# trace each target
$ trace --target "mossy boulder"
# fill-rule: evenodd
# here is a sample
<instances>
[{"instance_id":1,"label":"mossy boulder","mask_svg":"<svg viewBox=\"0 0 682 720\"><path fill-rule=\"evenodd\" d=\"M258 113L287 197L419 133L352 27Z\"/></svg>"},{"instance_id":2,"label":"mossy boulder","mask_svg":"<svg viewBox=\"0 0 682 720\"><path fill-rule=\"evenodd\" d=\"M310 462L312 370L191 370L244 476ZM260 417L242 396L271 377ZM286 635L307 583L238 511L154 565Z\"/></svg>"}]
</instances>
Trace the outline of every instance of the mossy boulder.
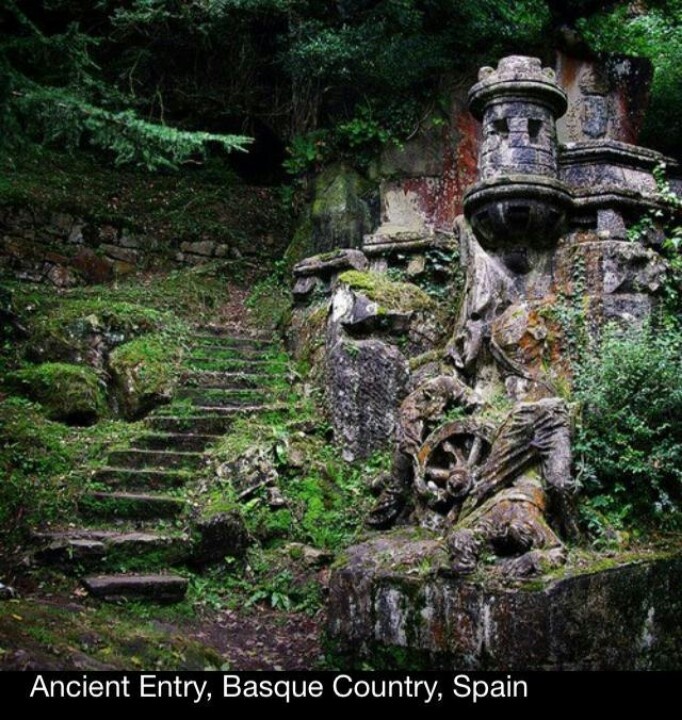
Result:
<instances>
[{"instance_id":1,"label":"mossy boulder","mask_svg":"<svg viewBox=\"0 0 682 720\"><path fill-rule=\"evenodd\" d=\"M98 374L90 368L63 363L44 363L33 367L29 367L12 373L8 377L8 382L14 391L30 399L38 402L45 408L47 416L51 419L74 425L91 425L108 412L103 382Z\"/></svg>"},{"instance_id":2,"label":"mossy boulder","mask_svg":"<svg viewBox=\"0 0 682 720\"><path fill-rule=\"evenodd\" d=\"M181 365L184 349L175 336L172 341L162 333L153 333L138 338L115 349L110 356L109 365L114 385L114 392L121 414L130 419L139 418L154 408L171 400L181 372Z\"/></svg>"},{"instance_id":3,"label":"mossy boulder","mask_svg":"<svg viewBox=\"0 0 682 720\"><path fill-rule=\"evenodd\" d=\"M113 348L143 334L158 330L167 324L168 318L160 311L132 303L107 301L99 298L65 300L50 307L33 320L27 355L34 361L58 361L90 365L100 370L105 367L108 353Z\"/></svg>"},{"instance_id":4,"label":"mossy boulder","mask_svg":"<svg viewBox=\"0 0 682 720\"><path fill-rule=\"evenodd\" d=\"M378 206L378 192L376 186L342 163L337 163L326 168L314 181L311 203L302 216L284 258L289 269L305 258L339 248L356 248L362 246L364 235L370 233L375 223L374 208Z\"/></svg>"}]
</instances>

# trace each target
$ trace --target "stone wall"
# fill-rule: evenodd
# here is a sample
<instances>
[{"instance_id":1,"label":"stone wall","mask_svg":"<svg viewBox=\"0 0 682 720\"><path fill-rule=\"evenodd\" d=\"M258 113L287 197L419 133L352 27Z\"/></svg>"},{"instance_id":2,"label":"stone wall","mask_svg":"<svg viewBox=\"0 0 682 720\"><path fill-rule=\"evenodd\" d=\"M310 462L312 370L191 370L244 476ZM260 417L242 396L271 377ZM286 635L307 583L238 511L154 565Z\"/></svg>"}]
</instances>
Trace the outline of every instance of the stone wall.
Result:
<instances>
[{"instance_id":1,"label":"stone wall","mask_svg":"<svg viewBox=\"0 0 682 720\"><path fill-rule=\"evenodd\" d=\"M649 99L650 82L653 72L651 63L643 58L613 56L603 60L576 57L560 51L557 56L557 81L568 96L569 105L566 115L558 121L557 128L560 142L565 143L604 139L611 139L636 145L644 119Z\"/></svg>"},{"instance_id":2,"label":"stone wall","mask_svg":"<svg viewBox=\"0 0 682 720\"><path fill-rule=\"evenodd\" d=\"M436 232L451 233L456 216L462 212L462 202L465 189L476 179L478 147L480 140L480 128L468 111L465 92L458 88L453 91L450 120L442 124L428 119L418 133L401 147L389 146L383 152L373 172L380 180L380 226L374 231L377 236L384 237L406 232L423 236Z\"/></svg>"},{"instance_id":3,"label":"stone wall","mask_svg":"<svg viewBox=\"0 0 682 720\"><path fill-rule=\"evenodd\" d=\"M139 270L173 267L194 266L212 261L231 262L249 259L249 255L258 256L259 252L279 256L286 245L286 234L279 238L272 236L272 247L263 247L253 242L246 248L233 246L209 240L180 240L170 243L162 243L153 235L133 232L121 224L113 224L67 213L5 206L0 208L0 271L16 279L51 284L57 287L70 287L75 285L107 282Z\"/></svg>"}]
</instances>

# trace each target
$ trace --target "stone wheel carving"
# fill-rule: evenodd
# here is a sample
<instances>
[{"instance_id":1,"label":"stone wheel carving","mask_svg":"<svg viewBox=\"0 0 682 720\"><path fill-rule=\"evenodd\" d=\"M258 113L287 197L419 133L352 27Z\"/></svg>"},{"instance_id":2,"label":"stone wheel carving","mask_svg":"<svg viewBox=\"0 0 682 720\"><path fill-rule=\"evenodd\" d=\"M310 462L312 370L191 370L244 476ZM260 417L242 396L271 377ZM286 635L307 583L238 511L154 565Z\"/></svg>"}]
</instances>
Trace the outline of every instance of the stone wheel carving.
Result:
<instances>
[{"instance_id":1,"label":"stone wheel carving","mask_svg":"<svg viewBox=\"0 0 682 720\"><path fill-rule=\"evenodd\" d=\"M475 480L477 470L486 460L490 452L493 431L490 426L475 417L446 422L428 436L422 445L415 459L415 482L417 494L423 504L434 510L446 514L458 500L463 500L470 491Z\"/></svg>"}]
</instances>

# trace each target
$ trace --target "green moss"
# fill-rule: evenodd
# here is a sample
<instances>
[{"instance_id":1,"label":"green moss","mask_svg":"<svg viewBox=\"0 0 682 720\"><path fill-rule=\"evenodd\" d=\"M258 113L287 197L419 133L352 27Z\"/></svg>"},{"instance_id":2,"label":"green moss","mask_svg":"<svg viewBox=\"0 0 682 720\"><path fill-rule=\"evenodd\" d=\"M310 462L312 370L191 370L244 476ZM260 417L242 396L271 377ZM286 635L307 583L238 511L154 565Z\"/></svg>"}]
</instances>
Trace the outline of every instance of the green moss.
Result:
<instances>
[{"instance_id":1,"label":"green moss","mask_svg":"<svg viewBox=\"0 0 682 720\"><path fill-rule=\"evenodd\" d=\"M371 272L363 272L351 270L343 273L339 276L339 280L347 285L352 289L363 294L380 305L380 309L403 312L423 311L433 309L435 305L434 301L422 290L414 284L392 281L385 273Z\"/></svg>"},{"instance_id":2,"label":"green moss","mask_svg":"<svg viewBox=\"0 0 682 720\"><path fill-rule=\"evenodd\" d=\"M0 401L0 523L1 545L7 552L26 529L34 529L48 523L73 519L75 512L76 500L84 486L84 474L76 472L96 460L101 462L106 448L114 439L121 441L139 432L139 426L118 421L104 420L89 428L74 428L46 419L41 406L22 398L10 397Z\"/></svg>"},{"instance_id":3,"label":"green moss","mask_svg":"<svg viewBox=\"0 0 682 720\"><path fill-rule=\"evenodd\" d=\"M63 608L53 602L43 603L32 600L15 600L0 604L0 635L4 651L20 650L41 668L81 670L85 667L125 670L154 669L161 670L204 670L210 667L220 668L224 661L219 653L182 633L162 628L158 622L158 617L170 612L175 620L181 612L181 608L142 607L133 603L126 606L78 607L71 603ZM12 652L5 656L11 660Z\"/></svg>"},{"instance_id":4,"label":"green moss","mask_svg":"<svg viewBox=\"0 0 682 720\"><path fill-rule=\"evenodd\" d=\"M284 255L284 261L286 269L290 272L297 263L306 258L314 254L313 233L313 227L311 215L307 212L295 230L293 237Z\"/></svg>"},{"instance_id":5,"label":"green moss","mask_svg":"<svg viewBox=\"0 0 682 720\"><path fill-rule=\"evenodd\" d=\"M182 361L184 354L184 348L179 337L161 333L155 333L143 336L116 348L110 355L110 366L124 413L127 417L137 417L159 404L170 400L182 371Z\"/></svg>"},{"instance_id":6,"label":"green moss","mask_svg":"<svg viewBox=\"0 0 682 720\"><path fill-rule=\"evenodd\" d=\"M12 373L8 377L8 382L15 391L43 405L49 418L73 424L90 425L107 412L107 407L103 390L103 383L95 371L90 368L62 363L45 363L40 365L26 368Z\"/></svg>"},{"instance_id":7,"label":"green moss","mask_svg":"<svg viewBox=\"0 0 682 720\"><path fill-rule=\"evenodd\" d=\"M443 353L441 350L434 350L427 352L410 359L409 364L410 370L413 372L427 364L433 362L437 362L441 360Z\"/></svg>"},{"instance_id":8,"label":"green moss","mask_svg":"<svg viewBox=\"0 0 682 720\"><path fill-rule=\"evenodd\" d=\"M264 330L274 331L283 329L288 323L290 317L292 298L288 282L276 273L255 284L247 300L246 304L255 323Z\"/></svg>"},{"instance_id":9,"label":"green moss","mask_svg":"<svg viewBox=\"0 0 682 720\"><path fill-rule=\"evenodd\" d=\"M81 362L87 360L92 353L92 336L97 335L106 337L110 344L115 345L140 335L173 325L175 321L171 314L127 302L118 302L110 298L70 298L47 304L38 315L31 318L30 325L31 335L28 346L28 355L33 359L57 361L64 360Z\"/></svg>"}]
</instances>

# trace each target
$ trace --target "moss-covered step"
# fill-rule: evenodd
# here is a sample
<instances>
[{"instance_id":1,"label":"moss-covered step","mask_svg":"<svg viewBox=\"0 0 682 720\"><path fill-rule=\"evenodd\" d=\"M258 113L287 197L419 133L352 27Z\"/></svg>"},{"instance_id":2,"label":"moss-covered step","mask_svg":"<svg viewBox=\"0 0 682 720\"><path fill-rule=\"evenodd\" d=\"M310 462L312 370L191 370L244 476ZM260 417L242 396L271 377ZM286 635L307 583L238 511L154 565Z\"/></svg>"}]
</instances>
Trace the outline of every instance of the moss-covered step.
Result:
<instances>
[{"instance_id":1,"label":"moss-covered step","mask_svg":"<svg viewBox=\"0 0 682 720\"><path fill-rule=\"evenodd\" d=\"M170 413L166 415L158 415L149 416L145 421L145 425L152 431L160 433L196 433L221 435L228 431L234 422L237 414L228 415L224 414L205 413L188 415L175 415ZM195 414L196 409L192 408Z\"/></svg>"},{"instance_id":2,"label":"moss-covered step","mask_svg":"<svg viewBox=\"0 0 682 720\"><path fill-rule=\"evenodd\" d=\"M116 601L128 599L145 600L161 603L179 602L184 598L188 585L188 579L177 575L165 574L113 574L111 575L96 575L84 577L82 582L87 591L95 597L108 601Z\"/></svg>"},{"instance_id":3,"label":"moss-covered step","mask_svg":"<svg viewBox=\"0 0 682 720\"><path fill-rule=\"evenodd\" d=\"M196 434L188 432L186 433L150 433L141 435L133 439L130 444L131 448L135 449L158 450L166 450L200 452L220 438L220 434Z\"/></svg>"},{"instance_id":4,"label":"moss-covered step","mask_svg":"<svg viewBox=\"0 0 682 720\"><path fill-rule=\"evenodd\" d=\"M170 496L128 492L107 492L95 491L86 493L80 498L78 504L80 514L87 516L101 516L116 518L167 518L174 517L182 513L186 505L184 500Z\"/></svg>"},{"instance_id":5,"label":"moss-covered step","mask_svg":"<svg viewBox=\"0 0 682 720\"><path fill-rule=\"evenodd\" d=\"M192 415L195 418L208 415L212 416L241 417L245 414L263 412L289 410L295 405L284 402L261 402L241 405L242 404L234 404L226 406L213 406L193 404L190 407ZM167 417L174 417L187 420L191 415L178 414L177 410L171 406L158 409L153 418L149 418L149 422L158 418ZM192 425L187 423L184 427L192 430Z\"/></svg>"},{"instance_id":6,"label":"moss-covered step","mask_svg":"<svg viewBox=\"0 0 682 720\"><path fill-rule=\"evenodd\" d=\"M220 389L192 388L183 388L178 393L178 398L191 400L196 405L207 407L230 407L261 404L277 399L279 393L274 391L250 390Z\"/></svg>"},{"instance_id":7,"label":"moss-covered step","mask_svg":"<svg viewBox=\"0 0 682 720\"><path fill-rule=\"evenodd\" d=\"M242 357L230 359L211 356L200 356L192 355L185 361L185 365L191 370L201 370L233 372L243 372L247 373L262 372L281 375L287 371L287 365L286 361L269 359L247 358Z\"/></svg>"},{"instance_id":8,"label":"moss-covered step","mask_svg":"<svg viewBox=\"0 0 682 720\"><path fill-rule=\"evenodd\" d=\"M97 470L92 477L94 482L114 488L130 490L136 489L141 490L166 490L183 486L193 477L187 471L177 470L165 470L150 468L133 468L105 467Z\"/></svg>"},{"instance_id":9,"label":"moss-covered step","mask_svg":"<svg viewBox=\"0 0 682 720\"><path fill-rule=\"evenodd\" d=\"M283 356L281 349L273 346L251 347L237 347L214 344L199 344L192 347L192 355L196 357L215 357L227 359L261 359L286 360L286 356Z\"/></svg>"},{"instance_id":10,"label":"moss-covered step","mask_svg":"<svg viewBox=\"0 0 682 720\"><path fill-rule=\"evenodd\" d=\"M128 450L118 450L110 452L107 459L107 466L125 468L154 468L163 470L170 469L196 469L204 463L204 455L200 452L136 449Z\"/></svg>"},{"instance_id":11,"label":"moss-covered step","mask_svg":"<svg viewBox=\"0 0 682 720\"><path fill-rule=\"evenodd\" d=\"M228 329L220 328L197 328L192 334L192 339L199 340L207 339L236 345L245 344L273 344L273 339L271 335L243 336L231 334Z\"/></svg>"},{"instance_id":12,"label":"moss-covered step","mask_svg":"<svg viewBox=\"0 0 682 720\"><path fill-rule=\"evenodd\" d=\"M122 564L147 569L182 563L189 557L191 548L189 536L183 534L171 535L137 531L121 532L110 530L84 528L71 530L41 533L36 534L35 539L40 546L34 553L35 560L42 564L56 565L78 569L84 567L118 568Z\"/></svg>"},{"instance_id":13,"label":"moss-covered step","mask_svg":"<svg viewBox=\"0 0 682 720\"><path fill-rule=\"evenodd\" d=\"M266 388L274 384L283 382L282 378L277 375L267 373L249 372L236 372L200 371L186 375L183 381L184 388L229 389L253 389Z\"/></svg>"},{"instance_id":14,"label":"moss-covered step","mask_svg":"<svg viewBox=\"0 0 682 720\"><path fill-rule=\"evenodd\" d=\"M239 404L234 404L226 406L220 405L192 405L192 411L198 413L221 415L225 415L229 417L238 416L242 416L247 414L267 412L291 411L299 408L300 404L296 403L276 402L262 402L264 403Z\"/></svg>"}]
</instances>

